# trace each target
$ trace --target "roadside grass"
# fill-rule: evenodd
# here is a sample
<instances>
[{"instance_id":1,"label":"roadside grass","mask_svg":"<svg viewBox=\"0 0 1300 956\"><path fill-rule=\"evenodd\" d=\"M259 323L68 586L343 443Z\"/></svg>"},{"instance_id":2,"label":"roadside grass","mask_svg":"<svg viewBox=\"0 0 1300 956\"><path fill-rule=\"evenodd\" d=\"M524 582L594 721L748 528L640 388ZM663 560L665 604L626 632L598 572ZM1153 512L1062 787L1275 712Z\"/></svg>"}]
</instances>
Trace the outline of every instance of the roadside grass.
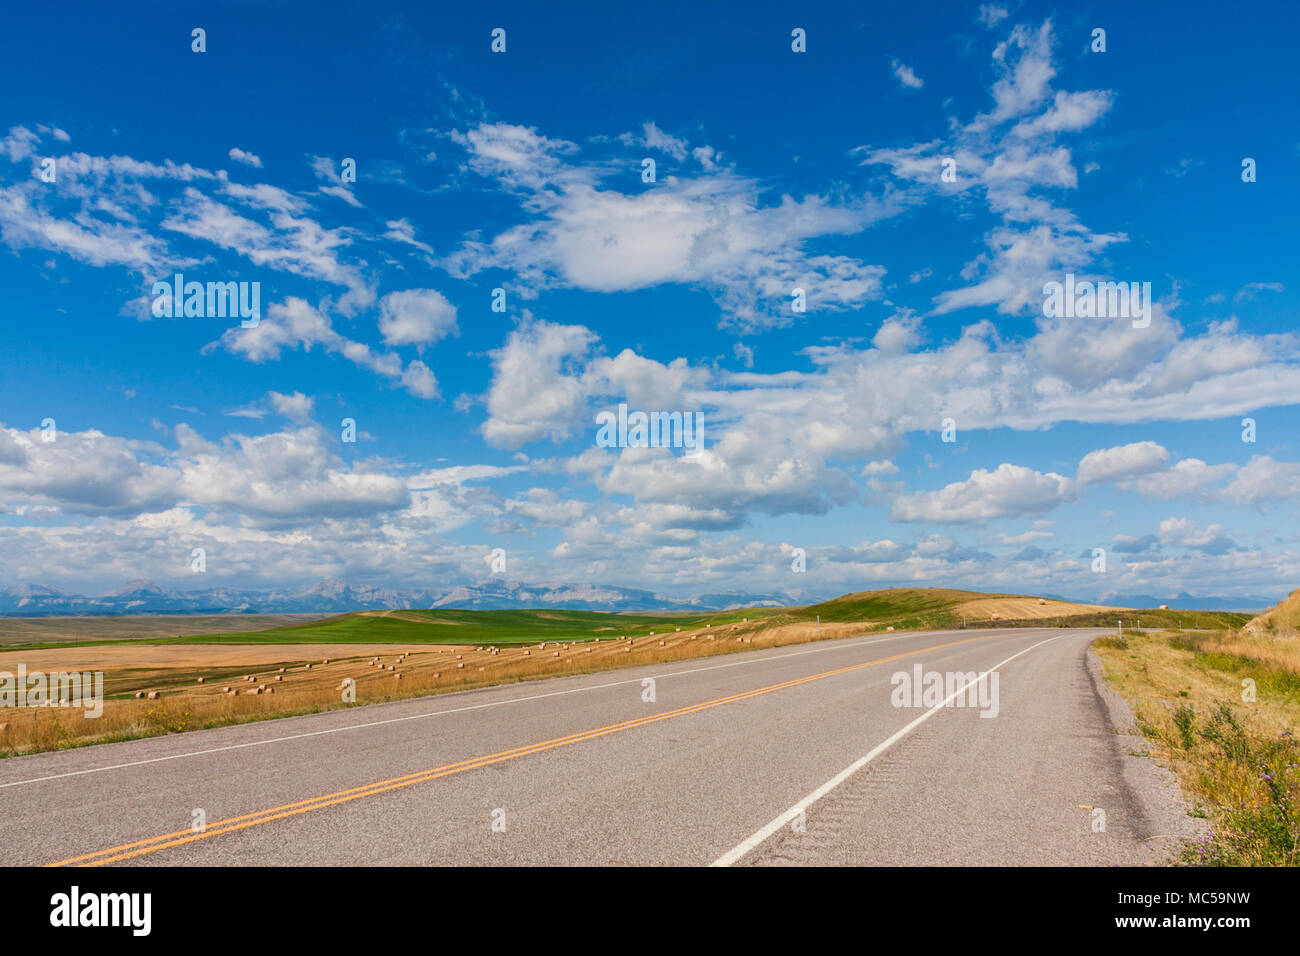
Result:
<instances>
[{"instance_id":1,"label":"roadside grass","mask_svg":"<svg viewBox=\"0 0 1300 956\"><path fill-rule=\"evenodd\" d=\"M1294 734L1300 722L1300 640L1273 635L1253 636L1231 631L1196 634L1166 631L1132 632L1098 639L1094 643L1109 683L1131 702L1139 730L1157 747L1153 755L1168 761L1196 806L1195 815L1207 817L1213 828L1206 840L1184 844L1177 857L1178 864L1197 866L1300 866L1300 743Z\"/></svg>"},{"instance_id":2,"label":"roadside grass","mask_svg":"<svg viewBox=\"0 0 1300 956\"><path fill-rule=\"evenodd\" d=\"M1131 626L1141 629L1163 629L1222 630L1239 628L1250 619L1251 615L1245 613L1224 611L1201 611L1145 609L1123 611L1117 614L1113 612L1101 612L1073 615L1063 618L1064 626L1079 627L1115 627L1117 619L1122 619L1126 634Z\"/></svg>"}]
</instances>

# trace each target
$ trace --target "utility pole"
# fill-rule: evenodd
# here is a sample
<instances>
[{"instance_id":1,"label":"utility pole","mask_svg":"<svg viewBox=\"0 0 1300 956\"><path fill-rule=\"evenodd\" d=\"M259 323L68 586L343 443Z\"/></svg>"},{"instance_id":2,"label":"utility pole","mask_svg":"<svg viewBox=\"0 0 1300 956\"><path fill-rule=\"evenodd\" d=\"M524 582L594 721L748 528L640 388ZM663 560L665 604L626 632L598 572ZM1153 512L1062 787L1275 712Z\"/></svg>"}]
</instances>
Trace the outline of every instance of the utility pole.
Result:
<instances>
[{"instance_id":1,"label":"utility pole","mask_svg":"<svg viewBox=\"0 0 1300 956\"><path fill-rule=\"evenodd\" d=\"M818 637L819 641L821 638L820 615L817 615L817 619Z\"/></svg>"}]
</instances>

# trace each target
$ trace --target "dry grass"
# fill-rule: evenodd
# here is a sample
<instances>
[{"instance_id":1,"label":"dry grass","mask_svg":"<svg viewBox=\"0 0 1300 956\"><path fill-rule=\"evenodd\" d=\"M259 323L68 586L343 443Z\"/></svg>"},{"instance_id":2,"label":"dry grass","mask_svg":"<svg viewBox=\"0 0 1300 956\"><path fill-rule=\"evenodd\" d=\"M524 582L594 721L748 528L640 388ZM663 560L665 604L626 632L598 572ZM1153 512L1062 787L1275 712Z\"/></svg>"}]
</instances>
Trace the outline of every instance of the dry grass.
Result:
<instances>
[{"instance_id":1,"label":"dry grass","mask_svg":"<svg viewBox=\"0 0 1300 956\"><path fill-rule=\"evenodd\" d=\"M818 640L817 624L770 625L759 619L722 627L668 632L629 640L609 639L502 647L404 645L120 645L0 653L0 670L15 671L20 660L30 670L104 670L105 700L102 716L90 719L79 709L55 707L0 710L0 754L5 756L233 724L556 676L588 673ZM871 624L823 624L822 638L860 636ZM347 677L355 681L355 703L345 702L342 684ZM159 700L137 699L135 693L159 692ZM272 692L250 693L255 687L270 688Z\"/></svg>"},{"instance_id":2,"label":"dry grass","mask_svg":"<svg viewBox=\"0 0 1300 956\"><path fill-rule=\"evenodd\" d=\"M1245 633L1252 636L1261 637L1295 638L1300 631L1300 589L1298 589L1277 605L1254 618L1242 628Z\"/></svg>"},{"instance_id":3,"label":"dry grass","mask_svg":"<svg viewBox=\"0 0 1300 956\"><path fill-rule=\"evenodd\" d=\"M1107 611L1120 610L1106 606L1074 603L1045 598L1023 597L993 597L967 601L957 605L952 609L956 614L965 616L972 621L1011 620L1033 620Z\"/></svg>"},{"instance_id":4,"label":"dry grass","mask_svg":"<svg viewBox=\"0 0 1300 956\"><path fill-rule=\"evenodd\" d=\"M1194 865L1300 865L1300 820L1296 804L1300 796L1300 748L1294 733L1300 718L1300 641L1230 632L1205 636L1168 631L1104 638L1095 643L1109 681L1132 703L1140 730L1157 746L1156 756L1174 768L1201 815L1211 818L1214 832L1207 841L1185 847L1181 861ZM1251 697L1247 682L1253 682L1254 701Z\"/></svg>"}]
</instances>

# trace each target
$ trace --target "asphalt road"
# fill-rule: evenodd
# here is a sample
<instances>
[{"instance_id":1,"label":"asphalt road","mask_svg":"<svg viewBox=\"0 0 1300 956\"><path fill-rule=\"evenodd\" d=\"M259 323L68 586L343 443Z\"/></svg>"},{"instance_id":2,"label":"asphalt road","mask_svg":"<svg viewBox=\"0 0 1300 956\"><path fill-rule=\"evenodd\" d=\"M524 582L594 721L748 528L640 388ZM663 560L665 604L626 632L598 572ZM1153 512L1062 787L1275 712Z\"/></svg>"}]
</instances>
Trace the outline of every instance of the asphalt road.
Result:
<instances>
[{"instance_id":1,"label":"asphalt road","mask_svg":"<svg viewBox=\"0 0 1300 956\"><path fill-rule=\"evenodd\" d=\"M1126 710L1102 686L1086 646L1101 630L1017 629L914 633L833 641L522 684L0 761L0 863L30 865L69 861L118 865L465 865L494 864L783 865L1106 865L1156 862L1166 839L1193 832L1173 778L1133 751L1138 739L1117 734ZM996 716L984 717L965 695L945 706L896 706L892 676L928 672L984 674L986 692L997 678ZM196 809L207 826L195 832Z\"/></svg>"}]
</instances>

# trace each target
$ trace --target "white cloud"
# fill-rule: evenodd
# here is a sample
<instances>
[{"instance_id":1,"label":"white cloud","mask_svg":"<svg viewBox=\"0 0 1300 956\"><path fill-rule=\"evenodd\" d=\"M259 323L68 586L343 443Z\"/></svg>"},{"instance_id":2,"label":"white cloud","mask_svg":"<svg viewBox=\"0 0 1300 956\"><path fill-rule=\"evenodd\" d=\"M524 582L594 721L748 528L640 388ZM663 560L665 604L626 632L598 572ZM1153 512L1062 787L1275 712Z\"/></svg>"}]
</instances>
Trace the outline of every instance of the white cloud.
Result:
<instances>
[{"instance_id":1,"label":"white cloud","mask_svg":"<svg viewBox=\"0 0 1300 956\"><path fill-rule=\"evenodd\" d=\"M892 59L891 68L894 75L905 88L914 89L921 89L924 85L924 81L908 66L897 59Z\"/></svg>"},{"instance_id":2,"label":"white cloud","mask_svg":"<svg viewBox=\"0 0 1300 956\"><path fill-rule=\"evenodd\" d=\"M1213 524L1203 529L1190 519L1172 517L1161 522L1158 534L1159 540L1163 545L1201 551L1210 554L1222 554L1236 545L1226 537L1221 526Z\"/></svg>"},{"instance_id":3,"label":"white cloud","mask_svg":"<svg viewBox=\"0 0 1300 956\"><path fill-rule=\"evenodd\" d=\"M229 151L228 155L231 160L256 168L262 168L263 164L261 159L253 153L249 152L237 147L232 147Z\"/></svg>"},{"instance_id":4,"label":"white cloud","mask_svg":"<svg viewBox=\"0 0 1300 956\"><path fill-rule=\"evenodd\" d=\"M426 243L416 240L414 226L405 218L386 222L387 231L383 236L391 240L409 245L424 252L429 255L433 254L433 248Z\"/></svg>"},{"instance_id":5,"label":"white cloud","mask_svg":"<svg viewBox=\"0 0 1300 956\"><path fill-rule=\"evenodd\" d=\"M1052 35L1050 21L1034 31L1020 25L993 52L994 67L1000 76L992 87L993 108L963 125L954 120L949 138L898 148L859 148L864 165L884 166L907 185L911 197L981 194L990 211L1004 220L986 236L987 252L968 262L962 277L974 283L941 293L936 300L936 313L993 304L1006 315L1042 309L1042 283L1068 266L1078 272L1123 235L1092 232L1074 214L1040 195L1044 189L1075 189L1078 178L1069 149L1055 142L1059 134L1081 131L1095 124L1109 110L1114 97L1107 91L1053 92ZM943 159L955 160L957 182L944 182L940 176Z\"/></svg>"},{"instance_id":6,"label":"white cloud","mask_svg":"<svg viewBox=\"0 0 1300 956\"><path fill-rule=\"evenodd\" d=\"M909 312L901 312L884 321L873 337L872 344L877 350L887 353L897 353L906 351L920 343L919 317Z\"/></svg>"},{"instance_id":7,"label":"white cloud","mask_svg":"<svg viewBox=\"0 0 1300 956\"><path fill-rule=\"evenodd\" d=\"M56 505L65 511L77 514L124 514L169 508L177 499L178 472L166 464L157 445L110 436L98 431L60 432L54 442L43 441L40 428L26 432L0 427L0 491L23 501Z\"/></svg>"},{"instance_id":8,"label":"white cloud","mask_svg":"<svg viewBox=\"0 0 1300 956\"><path fill-rule=\"evenodd\" d=\"M724 321L742 327L782 326L793 322L792 289L804 288L809 311L842 309L880 298L883 269L847 257L804 252L803 243L821 236L856 233L897 210L893 203L869 198L840 203L818 196L782 197L779 205L762 205L760 182L721 172L694 177L664 177L652 188L629 194L599 187L600 168L572 163L573 144L550 140L527 128L488 124L454 137L469 152L469 167L520 193L531 220L502 232L489 242L467 241L443 263L452 274L465 277L493 267L516 272L528 294L545 287L563 286L603 292L640 289L666 283L698 285L711 290L724 312Z\"/></svg>"},{"instance_id":9,"label":"white cloud","mask_svg":"<svg viewBox=\"0 0 1300 956\"><path fill-rule=\"evenodd\" d=\"M1251 282L1237 291L1233 298L1234 304L1255 299L1261 291L1283 292L1285 287L1281 282Z\"/></svg>"},{"instance_id":10,"label":"white cloud","mask_svg":"<svg viewBox=\"0 0 1300 956\"><path fill-rule=\"evenodd\" d=\"M1054 537L1054 533L1045 530L1031 529L1016 535L998 534L997 538L1002 544L1010 546L1021 546L1033 543L1034 541L1047 540Z\"/></svg>"},{"instance_id":11,"label":"white cloud","mask_svg":"<svg viewBox=\"0 0 1300 956\"><path fill-rule=\"evenodd\" d=\"M1256 505L1272 501L1300 499L1300 463L1278 461L1269 456L1253 456L1250 461L1239 469L1224 491L1225 499L1241 505Z\"/></svg>"},{"instance_id":12,"label":"white cloud","mask_svg":"<svg viewBox=\"0 0 1300 956\"><path fill-rule=\"evenodd\" d=\"M348 339L335 331L328 317L321 311L300 298L290 297L283 302L270 305L258 325L252 328L232 327L223 334L220 340L205 347L205 352L219 346L254 363L278 360L283 350L301 348L306 351L317 345L381 376L398 381L418 397L431 398L437 395L436 383L430 370L421 361L412 361L405 369L398 354L376 352L363 343Z\"/></svg>"},{"instance_id":13,"label":"white cloud","mask_svg":"<svg viewBox=\"0 0 1300 956\"><path fill-rule=\"evenodd\" d=\"M531 320L512 332L503 346L491 353L494 374L487 398L489 417L482 427L484 437L490 444L513 449L543 437L558 439L569 435L578 424L585 407L585 392L573 369L573 363L586 356L595 337L586 327L561 325Z\"/></svg>"},{"instance_id":14,"label":"white cloud","mask_svg":"<svg viewBox=\"0 0 1300 956\"><path fill-rule=\"evenodd\" d=\"M1230 463L1210 466L1201 459L1190 458L1179 461L1170 469L1143 476L1134 485L1141 494L1167 500L1195 495L1212 484L1219 482L1235 472L1238 466Z\"/></svg>"},{"instance_id":15,"label":"white cloud","mask_svg":"<svg viewBox=\"0 0 1300 956\"><path fill-rule=\"evenodd\" d=\"M387 294L379 301L379 328L386 343L392 346L432 344L449 335L458 334L457 309L440 292L430 289L413 289Z\"/></svg>"},{"instance_id":16,"label":"white cloud","mask_svg":"<svg viewBox=\"0 0 1300 956\"><path fill-rule=\"evenodd\" d=\"M202 240L245 257L254 265L321 280L344 287L349 291L340 299L339 307L349 314L373 304L374 293L356 267L342 262L338 253L352 242L341 230L325 228L310 218L296 215L291 210L279 209L270 213L271 228L242 215L193 188L187 188L180 206L162 222L162 228L196 239Z\"/></svg>"},{"instance_id":17,"label":"white cloud","mask_svg":"<svg viewBox=\"0 0 1300 956\"><path fill-rule=\"evenodd\" d=\"M314 408L314 399L299 392L288 394L270 391L268 396L276 412L280 415L300 424L305 424L311 419Z\"/></svg>"},{"instance_id":18,"label":"white cloud","mask_svg":"<svg viewBox=\"0 0 1300 956\"><path fill-rule=\"evenodd\" d=\"M525 496L508 500L505 505L510 514L520 517L537 527L563 527L575 524L583 518L587 510L586 502L575 499L562 499L554 490L542 488L533 488L528 490Z\"/></svg>"},{"instance_id":19,"label":"white cloud","mask_svg":"<svg viewBox=\"0 0 1300 956\"><path fill-rule=\"evenodd\" d=\"M219 444L207 443L185 425L177 426L181 475L177 489L183 499L210 508L228 510L253 519L286 520L309 516L313 520L374 515L407 507L411 495L404 481L394 476L348 468L326 446L323 432L318 427L302 427L262 436L234 435Z\"/></svg>"},{"instance_id":20,"label":"white cloud","mask_svg":"<svg viewBox=\"0 0 1300 956\"><path fill-rule=\"evenodd\" d=\"M423 362L417 359L410 362L402 374L401 381L403 386L410 392L418 397L429 399L437 397L439 393L438 383L432 370Z\"/></svg>"},{"instance_id":21,"label":"white cloud","mask_svg":"<svg viewBox=\"0 0 1300 956\"><path fill-rule=\"evenodd\" d=\"M980 5L977 16L980 23L986 27L991 28L995 26L1003 20L1009 15L1006 7L998 4L985 3Z\"/></svg>"},{"instance_id":22,"label":"white cloud","mask_svg":"<svg viewBox=\"0 0 1300 956\"><path fill-rule=\"evenodd\" d=\"M327 184L319 187L317 192L337 198L356 208L361 208L362 204L343 181L341 171L341 164L329 157L310 156L311 167L318 178Z\"/></svg>"},{"instance_id":23,"label":"white cloud","mask_svg":"<svg viewBox=\"0 0 1300 956\"><path fill-rule=\"evenodd\" d=\"M651 120L643 124L643 134L640 142L648 148L666 153L680 161L685 160L689 145L687 141L670 135L662 131Z\"/></svg>"},{"instance_id":24,"label":"white cloud","mask_svg":"<svg viewBox=\"0 0 1300 956\"><path fill-rule=\"evenodd\" d=\"M1145 441L1090 452L1081 460L1076 473L1076 480L1081 484L1093 484L1119 481L1147 474L1161 469L1168 456L1168 451L1156 442Z\"/></svg>"},{"instance_id":25,"label":"white cloud","mask_svg":"<svg viewBox=\"0 0 1300 956\"><path fill-rule=\"evenodd\" d=\"M949 484L939 491L914 493L896 498L891 506L891 519L898 521L940 523L964 523L1023 516L1047 511L1074 497L1070 479L1055 473L1040 473L1019 465L1004 463L992 471L978 469L972 472L969 479Z\"/></svg>"},{"instance_id":26,"label":"white cloud","mask_svg":"<svg viewBox=\"0 0 1300 956\"><path fill-rule=\"evenodd\" d=\"M38 135L28 128L14 125L0 142L0 149L11 163L17 163L27 159L34 155L40 139Z\"/></svg>"}]
</instances>

